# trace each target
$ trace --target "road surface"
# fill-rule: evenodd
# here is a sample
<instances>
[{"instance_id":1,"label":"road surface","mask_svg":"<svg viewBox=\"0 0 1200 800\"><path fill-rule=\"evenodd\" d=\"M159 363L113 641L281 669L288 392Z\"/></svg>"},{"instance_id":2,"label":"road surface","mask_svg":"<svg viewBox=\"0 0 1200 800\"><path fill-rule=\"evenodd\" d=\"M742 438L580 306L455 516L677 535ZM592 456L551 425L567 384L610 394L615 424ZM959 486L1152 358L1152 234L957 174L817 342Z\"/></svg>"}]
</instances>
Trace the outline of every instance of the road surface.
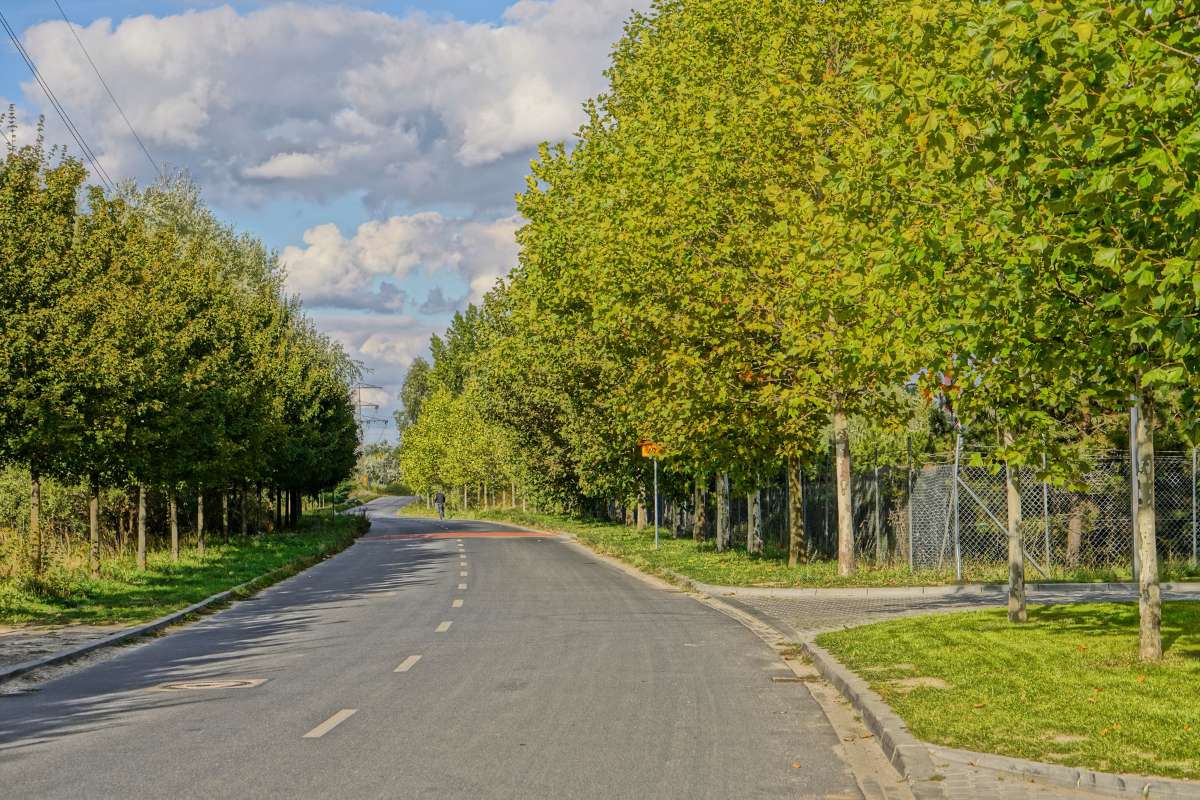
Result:
<instances>
[{"instance_id":1,"label":"road surface","mask_svg":"<svg viewBox=\"0 0 1200 800\"><path fill-rule=\"evenodd\" d=\"M839 753L839 739L803 684L771 681L785 670L773 651L735 621L681 593L669 592L616 569L566 541L486 524L396 517L397 498L370 503L371 533L335 558L197 623L19 695L0 696L0 797L27 798L704 798L861 797ZM202 681L235 681L205 689Z\"/></svg>"}]
</instances>

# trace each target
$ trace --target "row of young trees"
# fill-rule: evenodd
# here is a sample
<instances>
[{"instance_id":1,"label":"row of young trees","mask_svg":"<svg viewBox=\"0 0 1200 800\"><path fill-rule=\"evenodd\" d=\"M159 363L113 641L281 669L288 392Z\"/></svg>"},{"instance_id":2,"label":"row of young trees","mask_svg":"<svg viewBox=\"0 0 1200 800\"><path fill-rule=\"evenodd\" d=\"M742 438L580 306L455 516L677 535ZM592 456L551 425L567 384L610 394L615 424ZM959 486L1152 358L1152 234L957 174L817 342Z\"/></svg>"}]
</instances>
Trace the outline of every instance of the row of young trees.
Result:
<instances>
[{"instance_id":1,"label":"row of young trees","mask_svg":"<svg viewBox=\"0 0 1200 800\"><path fill-rule=\"evenodd\" d=\"M1200 276L1194 232L1200 207L1200 36L1194 4L1169 0L919 1L659 0L650 12L633 16L614 51L609 91L592 102L574 148L544 146L521 197L520 265L473 316L466 380L445 389L498 430L495 456L539 491L562 498L633 495L639 482L634 444L642 438L663 443L675 473L732 475L750 483L763 465L785 460L792 479L823 450L830 428L836 444L840 570L854 571L849 420L853 416L904 421L896 389L918 377L960 424L996 435L998 463L1040 465L1046 450L1055 479L1070 480L1080 461L1071 454L1089 420L1137 409L1142 657L1161 655L1153 486L1154 431L1166 402L1194 442L1200 367ZM1011 619L1025 619L1019 509L1010 479ZM409 435L414 443L456 434L454 424L436 430L426 406ZM803 515L791 514L791 559L804 558Z\"/></svg>"},{"instance_id":2,"label":"row of young trees","mask_svg":"<svg viewBox=\"0 0 1200 800\"><path fill-rule=\"evenodd\" d=\"M263 485L285 493L297 509L302 494L312 494L347 477L354 466L357 432L349 388L359 369L306 318L297 300L284 294L281 264L259 241L217 220L186 176L171 176L144 190L128 184L112 195L86 185L86 172L78 161L42 145L40 135L35 146L10 147L0 166L0 462L25 466L31 475L29 532L33 571L43 570L43 533L40 521L40 485L45 478L87 485L89 496L90 568L100 573L99 501L102 487L134 487L138 497L138 563L144 568L146 548L146 489L152 486L167 492L173 553L178 554L175 493L182 488L199 497L196 530L201 551L204 543L203 497L217 493L261 491Z\"/></svg>"}]
</instances>

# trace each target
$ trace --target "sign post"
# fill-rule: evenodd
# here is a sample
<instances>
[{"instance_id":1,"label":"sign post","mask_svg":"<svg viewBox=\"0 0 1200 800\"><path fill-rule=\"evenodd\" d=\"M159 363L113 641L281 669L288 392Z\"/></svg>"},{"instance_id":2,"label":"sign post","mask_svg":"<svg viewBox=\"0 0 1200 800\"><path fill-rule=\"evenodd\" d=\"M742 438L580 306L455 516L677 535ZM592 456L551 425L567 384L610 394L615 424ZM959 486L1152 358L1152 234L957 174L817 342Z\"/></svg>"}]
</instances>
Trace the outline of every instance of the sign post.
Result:
<instances>
[{"instance_id":1,"label":"sign post","mask_svg":"<svg viewBox=\"0 0 1200 800\"><path fill-rule=\"evenodd\" d=\"M658 483L658 457L661 456L663 449L661 445L647 441L642 441L640 444L642 457L650 457L653 461L654 486L654 495L653 499L654 507L654 516L655 550L659 549L659 506Z\"/></svg>"}]
</instances>

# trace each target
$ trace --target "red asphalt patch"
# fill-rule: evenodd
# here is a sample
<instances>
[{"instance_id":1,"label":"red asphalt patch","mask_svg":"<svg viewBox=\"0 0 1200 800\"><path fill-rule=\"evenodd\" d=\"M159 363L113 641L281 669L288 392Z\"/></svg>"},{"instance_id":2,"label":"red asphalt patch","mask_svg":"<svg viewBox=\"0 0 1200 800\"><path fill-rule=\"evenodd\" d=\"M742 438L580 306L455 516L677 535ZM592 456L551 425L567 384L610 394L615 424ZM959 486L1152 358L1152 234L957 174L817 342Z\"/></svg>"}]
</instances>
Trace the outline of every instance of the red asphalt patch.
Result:
<instances>
[{"instance_id":1,"label":"red asphalt patch","mask_svg":"<svg viewBox=\"0 0 1200 800\"><path fill-rule=\"evenodd\" d=\"M546 538L557 536L553 534L518 531L438 531L407 534L392 534L373 536L369 535L360 538L359 541L384 541L459 538Z\"/></svg>"}]
</instances>

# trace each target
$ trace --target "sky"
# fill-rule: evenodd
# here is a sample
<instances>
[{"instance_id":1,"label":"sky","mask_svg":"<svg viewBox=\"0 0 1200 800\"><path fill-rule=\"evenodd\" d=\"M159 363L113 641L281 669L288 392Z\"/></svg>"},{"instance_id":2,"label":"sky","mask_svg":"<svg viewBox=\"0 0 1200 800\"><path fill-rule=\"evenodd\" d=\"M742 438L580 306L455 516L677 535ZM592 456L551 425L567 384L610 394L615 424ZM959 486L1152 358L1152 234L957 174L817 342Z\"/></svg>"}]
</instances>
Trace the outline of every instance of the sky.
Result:
<instances>
[{"instance_id":1,"label":"sky","mask_svg":"<svg viewBox=\"0 0 1200 800\"><path fill-rule=\"evenodd\" d=\"M480 299L517 261L514 234L520 224L514 201L540 142L569 141L583 120L582 103L605 89L604 70L625 18L650 0L430 0L341 2L209 2L194 0L59 0L88 52L156 163L186 169L204 189L207 201L222 217L278 250L288 273L288 289L301 297L312 319L369 370L365 381L382 388L362 393L390 421L405 372L415 357L428 354L429 336L444 329L455 312ZM51 88L113 180L151 181L156 172L116 109L52 0L15 0L0 7ZM15 104L25 138L39 115L46 115L48 140L76 148L11 43L0 33L0 107ZM390 424L369 429L368 441L395 436Z\"/></svg>"}]
</instances>

